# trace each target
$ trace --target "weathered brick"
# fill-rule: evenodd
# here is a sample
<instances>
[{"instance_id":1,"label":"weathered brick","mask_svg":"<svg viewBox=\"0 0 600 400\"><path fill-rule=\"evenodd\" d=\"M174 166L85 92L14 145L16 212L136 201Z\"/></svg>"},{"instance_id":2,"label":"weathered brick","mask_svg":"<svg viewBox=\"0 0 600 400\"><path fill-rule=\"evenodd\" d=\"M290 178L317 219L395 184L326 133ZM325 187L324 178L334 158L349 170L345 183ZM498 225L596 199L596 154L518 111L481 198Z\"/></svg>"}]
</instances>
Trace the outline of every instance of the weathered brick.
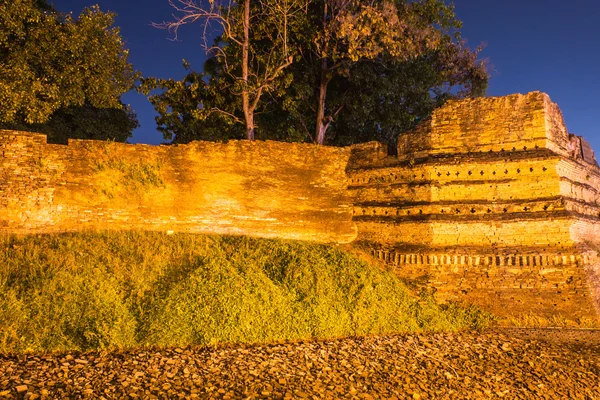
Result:
<instances>
[{"instance_id":1,"label":"weathered brick","mask_svg":"<svg viewBox=\"0 0 600 400\"><path fill-rule=\"evenodd\" d=\"M381 148L374 144L355 145L348 170L349 190L355 200L353 214L359 230L358 241L375 249L373 255L385 261L401 276L413 278L427 274L440 299L473 302L503 316L533 315L546 318L563 317L574 323L599 319L596 312L600 304L600 267L596 258L600 237L599 223L600 173L593 153L585 141L567 133L560 110L544 93L535 92L530 94L449 102L413 131L400 135L397 157L381 157Z\"/></svg>"},{"instance_id":2,"label":"weathered brick","mask_svg":"<svg viewBox=\"0 0 600 400\"><path fill-rule=\"evenodd\" d=\"M73 139L67 146L45 144L45 135L0 130L0 204L0 232L29 233L72 231L87 229L140 229L183 232L238 234L331 242L350 242L357 234L351 218L351 202L346 190L345 168L350 153L349 149L290 143L234 141L227 143L194 142L188 145L168 146L134 145Z\"/></svg>"},{"instance_id":3,"label":"weathered brick","mask_svg":"<svg viewBox=\"0 0 600 400\"><path fill-rule=\"evenodd\" d=\"M441 300L465 300L506 316L532 315L546 318L563 317L575 323L599 319L596 310L600 308L600 261L597 254L600 242L600 170L586 141L567 132L559 109L543 92L449 102L413 131L399 136L397 157L387 155L387 146L374 142L342 149L310 145L269 142L194 143L178 146L132 145L74 140L67 146L46 144L44 135L0 130L0 233L31 233L102 229L136 229L249 235L350 243L358 233L357 242L369 247L399 275L412 278L428 274Z\"/></svg>"}]
</instances>

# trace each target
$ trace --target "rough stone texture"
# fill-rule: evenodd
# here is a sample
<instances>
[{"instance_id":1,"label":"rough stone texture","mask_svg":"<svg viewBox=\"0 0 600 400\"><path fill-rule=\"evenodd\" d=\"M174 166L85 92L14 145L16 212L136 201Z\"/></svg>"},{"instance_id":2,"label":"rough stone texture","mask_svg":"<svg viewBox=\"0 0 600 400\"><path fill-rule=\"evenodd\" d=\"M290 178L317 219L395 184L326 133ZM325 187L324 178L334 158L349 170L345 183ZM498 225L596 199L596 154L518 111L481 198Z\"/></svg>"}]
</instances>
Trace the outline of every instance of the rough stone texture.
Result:
<instances>
[{"instance_id":1,"label":"rough stone texture","mask_svg":"<svg viewBox=\"0 0 600 400\"><path fill-rule=\"evenodd\" d=\"M588 142L567 132L559 108L543 93L448 102L414 131L399 136L398 157L390 157L385 145L369 143L345 149L271 142L194 143L181 146L130 145L76 140L66 146L46 144L44 135L0 131L0 232L29 233L92 229L143 229L236 234L350 243L358 234L358 243L368 247L400 275L411 278L426 275L441 300L462 300L478 304L499 315L516 318L543 317L551 324L553 318L563 318L575 324L592 325L599 322L600 298L600 205L600 170Z\"/></svg>"},{"instance_id":2,"label":"rough stone texture","mask_svg":"<svg viewBox=\"0 0 600 400\"><path fill-rule=\"evenodd\" d=\"M346 191L345 169L350 150L304 144L234 141L226 144L202 142L176 146L151 146L80 140L70 141L68 146L46 144L45 135L0 130L0 233L40 233L89 229L141 229L206 233L239 234L332 242L351 242L357 234L351 218L351 203Z\"/></svg>"},{"instance_id":3,"label":"rough stone texture","mask_svg":"<svg viewBox=\"0 0 600 400\"><path fill-rule=\"evenodd\" d=\"M556 153L566 155L569 135L565 127L560 109L544 93L534 92L525 95L516 94L502 97L481 98L470 100L448 102L445 106L434 111L430 119L418 127L415 131L400 135L398 147L399 158L481 152L513 151L540 148L549 149Z\"/></svg>"},{"instance_id":4,"label":"rough stone texture","mask_svg":"<svg viewBox=\"0 0 600 400\"><path fill-rule=\"evenodd\" d=\"M62 354L36 354L13 356L0 356L0 399L74 399L78 398L101 399L141 398L146 399L387 399L600 399L600 331L538 332L499 330L495 331L359 337L332 340L245 346L221 346L213 348L140 349L118 352L97 352Z\"/></svg>"},{"instance_id":5,"label":"rough stone texture","mask_svg":"<svg viewBox=\"0 0 600 400\"><path fill-rule=\"evenodd\" d=\"M597 251L600 240L599 218L600 174L593 152L585 140L567 132L559 109L544 93L534 92L530 94L450 102L413 131L399 136L398 157L383 157L384 147L376 143L355 146L348 170L349 189L355 199L354 218L359 230L358 241L372 248L374 255L388 263L399 275L412 278L426 274L441 299L466 301L478 304L500 316L515 317L540 316L549 320L558 317L577 324L597 324L600 305L600 265Z\"/></svg>"}]
</instances>

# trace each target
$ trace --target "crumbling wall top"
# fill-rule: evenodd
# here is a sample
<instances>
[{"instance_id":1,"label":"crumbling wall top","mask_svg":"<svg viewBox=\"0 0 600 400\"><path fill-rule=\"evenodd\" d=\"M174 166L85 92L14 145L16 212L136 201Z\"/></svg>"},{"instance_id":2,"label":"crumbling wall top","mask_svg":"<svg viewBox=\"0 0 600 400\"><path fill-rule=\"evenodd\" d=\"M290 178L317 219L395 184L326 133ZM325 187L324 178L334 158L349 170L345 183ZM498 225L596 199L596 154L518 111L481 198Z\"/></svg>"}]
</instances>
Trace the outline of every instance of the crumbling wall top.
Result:
<instances>
[{"instance_id":1,"label":"crumbling wall top","mask_svg":"<svg viewBox=\"0 0 600 400\"><path fill-rule=\"evenodd\" d=\"M569 134L565 126L562 114L558 106L552 102L547 94L539 92L531 92L527 94L516 94L500 97L491 97L451 101L433 112L432 116L414 130L400 135L398 143L398 154L401 159L425 157L440 154L449 154L479 152L512 151L539 149L548 149L562 155L568 155Z\"/></svg>"}]
</instances>

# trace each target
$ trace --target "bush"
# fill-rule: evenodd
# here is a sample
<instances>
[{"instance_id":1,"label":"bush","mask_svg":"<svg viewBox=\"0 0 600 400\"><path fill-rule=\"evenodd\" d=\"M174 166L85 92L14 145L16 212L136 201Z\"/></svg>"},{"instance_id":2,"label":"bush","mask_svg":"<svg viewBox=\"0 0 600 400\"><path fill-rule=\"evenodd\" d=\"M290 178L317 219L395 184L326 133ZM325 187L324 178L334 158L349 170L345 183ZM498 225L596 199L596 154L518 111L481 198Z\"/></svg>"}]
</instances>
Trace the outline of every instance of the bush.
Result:
<instances>
[{"instance_id":1,"label":"bush","mask_svg":"<svg viewBox=\"0 0 600 400\"><path fill-rule=\"evenodd\" d=\"M49 351L127 348L137 346L178 346L320 338L426 330L452 330L484 327L490 322L489 315L477 309L450 305L440 306L430 297L417 298L392 274L373 267L336 247L302 242L241 237L194 235L167 235L149 232L106 232L0 238L0 352Z\"/></svg>"}]
</instances>

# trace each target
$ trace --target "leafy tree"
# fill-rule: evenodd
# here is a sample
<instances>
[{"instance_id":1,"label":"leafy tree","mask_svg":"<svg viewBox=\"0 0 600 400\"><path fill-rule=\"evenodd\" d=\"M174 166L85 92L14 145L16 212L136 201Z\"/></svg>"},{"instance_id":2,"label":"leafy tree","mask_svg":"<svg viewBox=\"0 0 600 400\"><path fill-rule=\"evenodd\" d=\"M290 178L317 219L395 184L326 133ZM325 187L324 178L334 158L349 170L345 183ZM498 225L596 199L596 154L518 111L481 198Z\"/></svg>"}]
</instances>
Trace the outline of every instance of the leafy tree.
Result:
<instances>
[{"instance_id":1,"label":"leafy tree","mask_svg":"<svg viewBox=\"0 0 600 400\"><path fill-rule=\"evenodd\" d=\"M57 143L66 144L69 139L83 139L106 140L124 142L130 137L133 130L139 126L136 115L128 106L122 104L120 108L98 108L87 105L66 107L61 108L54 112L46 122L29 124L21 123L5 123L0 126L5 129L28 131L46 134L50 143Z\"/></svg>"},{"instance_id":2,"label":"leafy tree","mask_svg":"<svg viewBox=\"0 0 600 400\"><path fill-rule=\"evenodd\" d=\"M438 66L439 77L450 78L449 71L454 70L456 63L470 70L479 69L487 77L482 66L478 64L472 53L453 42L454 31L460 27L460 22L455 19L452 7L439 0L428 0L408 2L401 0L394 1L320 0L313 3L322 11L320 20L313 20L315 34L309 54L307 72L312 70L312 76L316 75L317 85L316 113L314 141L320 144L325 142L327 130L350 101L357 102L359 92L371 101L387 97L388 103L393 97L396 108L401 104L397 89L383 88L385 92L366 91L351 82L390 84L389 77L392 70L409 65L416 69L412 72L417 75L421 72L415 60L420 59ZM330 84L337 78L338 84L337 91L330 104L326 101ZM358 110L354 106L353 113L347 116L360 115L365 117L364 113L355 114ZM419 76L428 83L433 83L424 76ZM421 68L428 66L422 63Z\"/></svg>"},{"instance_id":3,"label":"leafy tree","mask_svg":"<svg viewBox=\"0 0 600 400\"><path fill-rule=\"evenodd\" d=\"M35 0L34 2L34 6L38 9L43 11L47 11L54 12L56 11L53 6L48 3L47 0Z\"/></svg>"},{"instance_id":4,"label":"leafy tree","mask_svg":"<svg viewBox=\"0 0 600 400\"><path fill-rule=\"evenodd\" d=\"M128 52L124 48L118 28L113 27L114 14L101 12L97 6L85 9L77 19L73 19L72 15L56 13L45 0L15 0L0 3L0 123L2 127L42 131L49 134L49 141L64 142L67 137L87 137L125 140L137 125L134 114L121 103L119 96L133 87L138 75L127 60Z\"/></svg>"},{"instance_id":5,"label":"leafy tree","mask_svg":"<svg viewBox=\"0 0 600 400\"><path fill-rule=\"evenodd\" d=\"M480 96L485 94L488 77L485 64L477 60L478 51L471 51L461 43L448 40L446 44L412 59L401 61L385 56L375 60L365 60L349 65L343 73L333 73L327 83L327 101L324 108L326 135L323 140L328 144L345 145L373 140L389 144L394 149L398 134L412 128L449 99ZM287 97L273 103L274 111L267 115L271 121L260 123L274 129L280 129L291 120L295 134L312 140L317 112L321 75L317 64L308 59L294 65L292 72L296 78L286 92Z\"/></svg>"},{"instance_id":6,"label":"leafy tree","mask_svg":"<svg viewBox=\"0 0 600 400\"><path fill-rule=\"evenodd\" d=\"M235 112L235 108L239 105L239 98L227 91L216 90L204 81L210 77L205 73L199 73L191 69L190 65L184 60L184 68L189 72L182 80L149 78L143 78L138 89L148 95L150 101L159 115L156 118L158 129L162 133L164 138L172 143L187 143L193 140L199 140L217 141L233 139L243 139L247 134L237 119L231 117L227 114ZM205 112L202 108L206 103L211 105L213 111ZM163 90L158 94L149 94L156 89ZM218 110L230 110L226 112L215 112Z\"/></svg>"},{"instance_id":7,"label":"leafy tree","mask_svg":"<svg viewBox=\"0 0 600 400\"><path fill-rule=\"evenodd\" d=\"M289 36L301 19L308 0L263 0L255 1L245 0L238 3L231 0L211 0L207 8L194 0L168 0L176 12L176 20L154 25L171 30L177 35L178 29L183 25L198 21L202 22L204 29L204 47L208 53L212 54L218 63L218 75L213 75L209 87L205 88L200 80L190 84L189 91L198 88L214 99L221 97L218 92L228 94L232 102L222 103L203 102L202 106L189 111L198 120L205 120L216 114L237 123L245 125L247 139L254 140L256 127L255 116L264 95L275 92L289 84L283 72L292 62L296 50L289 45ZM174 93L173 81L146 80L142 90L148 92L153 88L161 87ZM211 35L210 24L215 22L223 32L217 38L212 46L208 45ZM192 74L189 78L198 78ZM182 95L190 92L181 91Z\"/></svg>"},{"instance_id":8,"label":"leafy tree","mask_svg":"<svg viewBox=\"0 0 600 400\"><path fill-rule=\"evenodd\" d=\"M374 140L388 144L395 149L398 133L407 131L430 115L433 110L441 106L450 99L481 96L485 95L488 77L485 66L477 61L477 53L465 48L459 43L426 54L413 60L397 63L382 63L374 62L358 64L351 68L349 77L338 77L331 82L330 87L333 107L342 109L331 125L328 134L328 144L346 145ZM303 117L310 118L310 113Z\"/></svg>"},{"instance_id":9,"label":"leafy tree","mask_svg":"<svg viewBox=\"0 0 600 400\"><path fill-rule=\"evenodd\" d=\"M377 140L394 145L398 134L412 127L449 99L484 95L488 77L485 64L477 60L479 50L471 51L460 40L459 30L462 24L455 17L452 7L439 0L404 1L311 0L307 3L306 17L289 30L288 42L297 48L295 60L282 74L282 83L261 100L262 106L255 118L261 127L259 134L264 138L346 145L363 141ZM172 119L192 121L197 123L186 123L185 141L196 137L209 138L229 129L221 120L198 119L188 110L218 108L228 109L235 101L218 88L230 78L222 69L223 60L215 56L206 63L204 74L190 71L182 83L170 82L171 87L163 86L165 92L152 97L163 122ZM185 128L171 124L165 126L170 135L178 136ZM222 45L221 51L233 57L237 54L230 46ZM223 139L238 136L236 132L224 135ZM252 44L256 48L265 43L257 42Z\"/></svg>"}]
</instances>

